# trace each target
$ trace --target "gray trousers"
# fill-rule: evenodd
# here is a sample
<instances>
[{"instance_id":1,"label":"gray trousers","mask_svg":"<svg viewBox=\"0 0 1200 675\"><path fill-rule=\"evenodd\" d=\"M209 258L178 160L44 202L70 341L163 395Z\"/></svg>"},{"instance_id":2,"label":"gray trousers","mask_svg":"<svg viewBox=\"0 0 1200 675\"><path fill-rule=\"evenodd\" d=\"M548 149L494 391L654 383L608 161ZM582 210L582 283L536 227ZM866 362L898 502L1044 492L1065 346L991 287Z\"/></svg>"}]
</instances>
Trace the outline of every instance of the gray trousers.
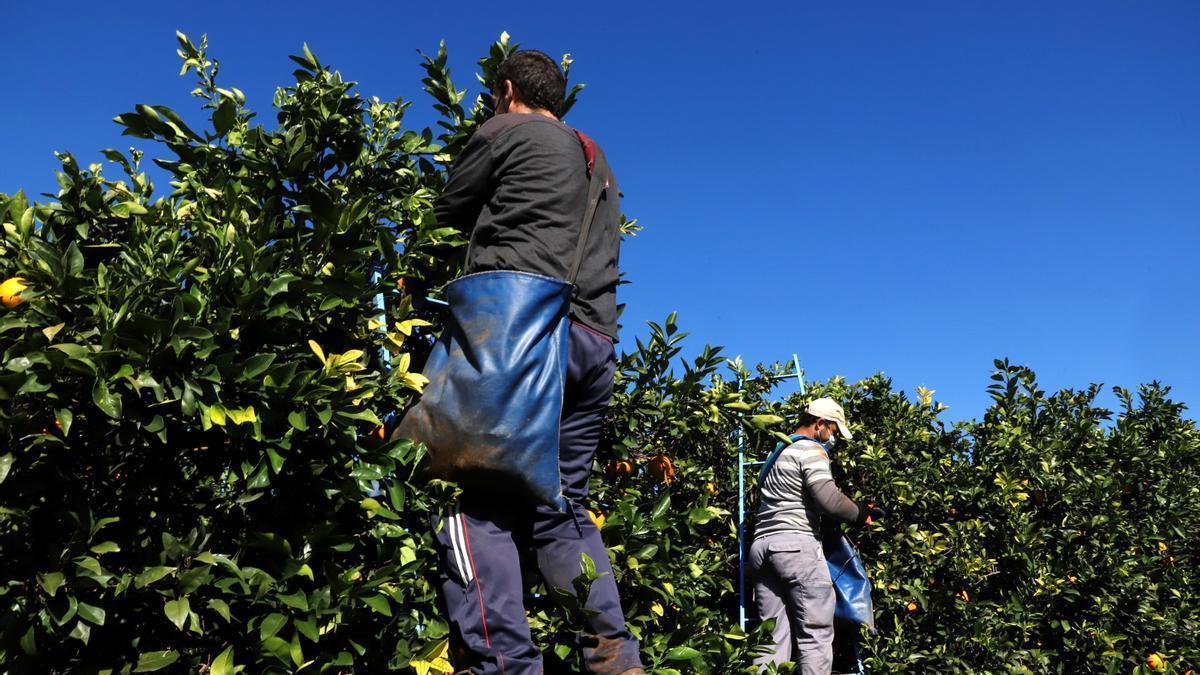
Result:
<instances>
[{"instance_id":1,"label":"gray trousers","mask_svg":"<svg viewBox=\"0 0 1200 675\"><path fill-rule=\"evenodd\" d=\"M778 664L794 660L803 675L828 675L832 669L833 624L836 602L836 596L820 541L814 535L799 533L779 533L756 539L751 546L749 560L754 579L755 603L761 620L776 619L772 635L776 650L755 660L755 665Z\"/></svg>"}]
</instances>

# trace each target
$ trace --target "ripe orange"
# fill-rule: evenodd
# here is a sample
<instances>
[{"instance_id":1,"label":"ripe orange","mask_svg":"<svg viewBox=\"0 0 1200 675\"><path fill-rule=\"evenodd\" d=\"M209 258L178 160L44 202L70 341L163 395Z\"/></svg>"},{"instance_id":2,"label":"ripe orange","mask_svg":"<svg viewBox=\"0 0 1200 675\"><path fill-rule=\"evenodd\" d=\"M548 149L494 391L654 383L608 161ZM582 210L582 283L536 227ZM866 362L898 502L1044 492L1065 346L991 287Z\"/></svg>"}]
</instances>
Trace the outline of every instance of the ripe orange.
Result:
<instances>
[{"instance_id":1,"label":"ripe orange","mask_svg":"<svg viewBox=\"0 0 1200 675\"><path fill-rule=\"evenodd\" d=\"M1160 670L1164 667L1165 663L1164 657L1155 651L1147 656L1146 662L1147 666L1154 670Z\"/></svg>"},{"instance_id":2,"label":"ripe orange","mask_svg":"<svg viewBox=\"0 0 1200 675\"><path fill-rule=\"evenodd\" d=\"M587 512L591 521L592 521L598 530L602 528L607 517L601 512L592 509L588 509Z\"/></svg>"},{"instance_id":3,"label":"ripe orange","mask_svg":"<svg viewBox=\"0 0 1200 675\"><path fill-rule=\"evenodd\" d=\"M11 309L25 302L25 298L21 297L21 293L28 288L25 278L20 277L12 277L0 283L0 303L6 307Z\"/></svg>"},{"instance_id":4,"label":"ripe orange","mask_svg":"<svg viewBox=\"0 0 1200 675\"><path fill-rule=\"evenodd\" d=\"M916 612L919 607L916 602L909 602L907 605L907 610L910 612Z\"/></svg>"},{"instance_id":5,"label":"ripe orange","mask_svg":"<svg viewBox=\"0 0 1200 675\"><path fill-rule=\"evenodd\" d=\"M655 478L661 482L670 484L675 479L676 469L671 459L667 455L660 454L651 459L648 466L651 473Z\"/></svg>"},{"instance_id":6,"label":"ripe orange","mask_svg":"<svg viewBox=\"0 0 1200 675\"><path fill-rule=\"evenodd\" d=\"M621 460L617 461L613 461L609 463L606 470L609 476L616 478L630 475L633 471L633 464L627 460Z\"/></svg>"}]
</instances>

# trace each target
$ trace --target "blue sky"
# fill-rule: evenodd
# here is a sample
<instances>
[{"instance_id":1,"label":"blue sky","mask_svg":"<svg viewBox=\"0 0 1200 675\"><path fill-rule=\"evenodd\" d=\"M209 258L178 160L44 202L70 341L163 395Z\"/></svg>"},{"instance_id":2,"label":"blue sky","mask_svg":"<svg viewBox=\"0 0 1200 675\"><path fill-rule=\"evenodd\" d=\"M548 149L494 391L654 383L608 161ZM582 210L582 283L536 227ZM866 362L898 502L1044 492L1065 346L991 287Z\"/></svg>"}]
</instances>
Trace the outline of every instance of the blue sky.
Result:
<instances>
[{"instance_id":1,"label":"blue sky","mask_svg":"<svg viewBox=\"0 0 1200 675\"><path fill-rule=\"evenodd\" d=\"M900 388L931 387L954 420L981 416L994 357L1007 357L1035 368L1045 389L1165 381L1195 414L1200 401L1200 277L1197 273L1200 213L1200 4L1193 2L946 2L769 3L651 3L178 3L22 3L5 9L10 38L0 42L0 71L7 88L0 113L0 191L53 192L54 150L72 150L83 162L98 161L100 148L131 145L110 118L140 102L166 104L195 119L190 79L179 78L173 30L208 36L225 84L243 89L266 123L274 88L287 82L302 41L370 95L415 99L411 124L432 124L415 49L431 52L445 38L460 86L474 86L473 62L503 30L526 46L576 57L572 78L590 85L568 120L604 144L625 191L625 210L647 229L623 248L625 338L644 333L643 323L677 310L695 349L709 341L751 361L785 360L797 352L810 377L888 373Z\"/></svg>"}]
</instances>

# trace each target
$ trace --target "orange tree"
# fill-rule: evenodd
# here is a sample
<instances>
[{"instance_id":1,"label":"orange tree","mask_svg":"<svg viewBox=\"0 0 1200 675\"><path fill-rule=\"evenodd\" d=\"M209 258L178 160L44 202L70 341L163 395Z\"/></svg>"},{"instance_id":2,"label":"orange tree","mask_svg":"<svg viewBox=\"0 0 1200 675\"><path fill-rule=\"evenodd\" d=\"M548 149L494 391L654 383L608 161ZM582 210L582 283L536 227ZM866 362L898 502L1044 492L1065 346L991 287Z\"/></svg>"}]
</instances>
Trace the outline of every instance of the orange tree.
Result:
<instances>
[{"instance_id":1,"label":"orange tree","mask_svg":"<svg viewBox=\"0 0 1200 675\"><path fill-rule=\"evenodd\" d=\"M891 389L889 381L879 375L850 386L839 379L816 387L808 396L830 395L844 402L857 435L835 453L835 470L842 485L859 498L879 500L890 515L859 535L859 547L874 581L879 634L865 641L867 668L882 671L1074 672L1188 671L1200 664L1200 575L1200 434L1158 383L1143 386L1137 394L1115 389L1122 408L1115 414L1096 405L1099 385L1049 395L1038 388L1032 370L998 360L990 389L993 402L981 421L946 425L931 391L920 389L915 401ZM798 414L805 398L796 396L771 409L784 417Z\"/></svg>"},{"instance_id":2,"label":"orange tree","mask_svg":"<svg viewBox=\"0 0 1200 675\"><path fill-rule=\"evenodd\" d=\"M260 125L238 89L222 85L206 45L178 36L184 71L195 74L204 123L194 127L169 108L144 104L116 118L127 134L155 144L169 186L157 191L139 150L103 152L120 177L63 153L58 194L48 203L29 204L22 194L0 199L5 229L0 275L23 279L22 301L0 315L0 439L0 606L0 660L10 672L178 671L249 672L404 669L447 629L434 608L427 515L445 491L412 477L422 454L406 442L380 442L371 431L423 384L406 348L423 321L396 281L417 269L435 286L456 273L448 252L463 241L456 231L435 225L430 208L444 180L432 134L402 128L408 102L365 99L305 48L291 84L276 91L273 122ZM426 62L433 76L444 65L443 54Z\"/></svg>"},{"instance_id":3,"label":"orange tree","mask_svg":"<svg viewBox=\"0 0 1200 675\"><path fill-rule=\"evenodd\" d=\"M424 383L418 369L440 317L407 291L438 288L457 273L462 236L433 220L431 207L445 181L445 167L491 110L485 96L469 105L447 70L445 50L423 60L425 89L442 117L440 131L405 129L407 101L367 99L305 48L291 84L277 90L273 123L260 124L238 89L223 85L205 44L179 36L184 69L196 76L203 126L162 106L141 106L116 118L128 134L153 144L170 189L157 190L139 152L103 151L110 168L62 155L58 194L44 204L0 195L0 363L0 663L10 672L435 672L446 669L445 626L434 597L430 522L456 488L424 476L421 448L379 440L376 429ZM1127 672L1134 668L1183 671L1197 664L1198 432L1158 385L1127 395L1116 419L1094 405L1097 388L1046 396L1028 370L998 362L993 405L981 422L946 426L926 393L913 402L882 377L817 385L808 395L830 394L844 401L859 433L836 457L845 489L883 501L892 515L858 540L876 582L880 633L865 642L868 664L880 671ZM594 467L591 499L648 666L659 674L743 672L763 633L737 631L735 433L764 454L807 397L773 401L766 378L710 347L681 362L681 334L672 315L620 357L614 400ZM530 581L529 615L550 672L577 672L578 601ZM514 47L504 36L478 64L484 77Z\"/></svg>"}]
</instances>

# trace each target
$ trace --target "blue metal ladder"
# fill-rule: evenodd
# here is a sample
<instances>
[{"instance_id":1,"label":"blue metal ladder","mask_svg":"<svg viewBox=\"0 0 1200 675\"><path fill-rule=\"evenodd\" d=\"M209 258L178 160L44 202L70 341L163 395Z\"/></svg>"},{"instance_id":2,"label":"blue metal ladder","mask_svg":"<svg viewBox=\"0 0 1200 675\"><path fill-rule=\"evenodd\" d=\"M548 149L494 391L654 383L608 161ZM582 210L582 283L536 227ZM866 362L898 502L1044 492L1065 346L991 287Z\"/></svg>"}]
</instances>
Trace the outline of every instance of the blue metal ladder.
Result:
<instances>
[{"instance_id":1,"label":"blue metal ladder","mask_svg":"<svg viewBox=\"0 0 1200 675\"><path fill-rule=\"evenodd\" d=\"M745 450L745 434L744 425L739 425L737 442L738 462L738 534L737 538L738 550L739 610L739 626L744 633L746 626L745 549L745 510L746 504L745 475L747 467L761 466L762 461L746 461ZM772 381L780 381L795 377L799 385L799 391L803 395L806 390L803 372L797 355L793 354L793 372L767 376ZM739 377L739 390L749 381Z\"/></svg>"}]
</instances>

